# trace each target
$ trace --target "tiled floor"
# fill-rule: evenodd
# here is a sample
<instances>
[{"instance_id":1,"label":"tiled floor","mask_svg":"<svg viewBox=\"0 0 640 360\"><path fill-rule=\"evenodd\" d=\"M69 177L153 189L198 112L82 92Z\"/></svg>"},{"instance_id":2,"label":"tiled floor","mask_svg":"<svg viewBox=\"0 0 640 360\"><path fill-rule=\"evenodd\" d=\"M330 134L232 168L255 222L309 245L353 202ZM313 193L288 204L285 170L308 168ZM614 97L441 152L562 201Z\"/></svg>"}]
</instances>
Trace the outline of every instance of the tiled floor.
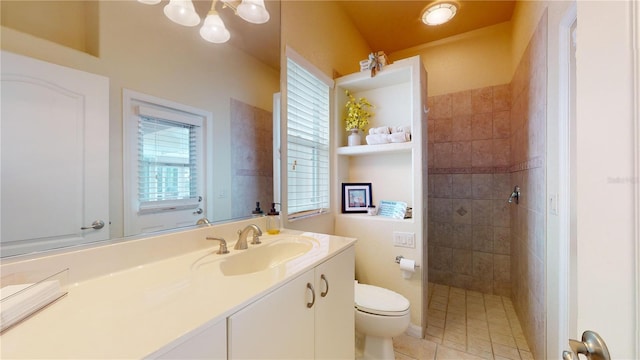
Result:
<instances>
[{"instance_id":1,"label":"tiled floor","mask_svg":"<svg viewBox=\"0 0 640 360\"><path fill-rule=\"evenodd\" d=\"M400 360L491 359L520 359L527 360L533 358L523 334L511 300L506 297L481 293L448 286L429 283L428 329L425 339L418 339L406 335L402 335L393 339L396 359Z\"/></svg>"}]
</instances>

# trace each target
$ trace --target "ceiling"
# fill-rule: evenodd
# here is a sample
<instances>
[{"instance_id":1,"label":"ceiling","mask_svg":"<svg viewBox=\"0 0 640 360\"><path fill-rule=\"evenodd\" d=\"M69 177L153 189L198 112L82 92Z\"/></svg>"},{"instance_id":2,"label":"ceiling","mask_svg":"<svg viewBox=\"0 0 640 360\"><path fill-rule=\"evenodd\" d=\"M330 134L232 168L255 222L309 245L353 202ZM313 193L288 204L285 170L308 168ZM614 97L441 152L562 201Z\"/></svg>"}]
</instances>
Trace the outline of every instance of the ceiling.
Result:
<instances>
[{"instance_id":1,"label":"ceiling","mask_svg":"<svg viewBox=\"0 0 640 360\"><path fill-rule=\"evenodd\" d=\"M515 0L486 1L482 0L445 0L458 5L457 15L448 23L438 26L427 26L420 21L422 11L429 5L438 2L446 2L438 0L337 0L373 51L384 51L388 54L427 43L510 20L515 6ZM222 1L218 1L216 9L231 33L229 44L245 51L274 68L279 70L280 12L280 0L265 0L265 5L271 17L267 23L258 25L249 23L234 15L233 9L223 7ZM197 11L203 19L211 7L211 0L193 0Z\"/></svg>"},{"instance_id":2,"label":"ceiling","mask_svg":"<svg viewBox=\"0 0 640 360\"><path fill-rule=\"evenodd\" d=\"M373 51L384 51L388 54L452 36L510 20L515 6L515 1L487 1L473 0L451 1L389 0L380 1L368 0L345 0L339 2ZM421 22L421 15L423 10L430 5L438 2L446 2L458 5L457 15L450 22L437 26L427 26Z\"/></svg>"}]
</instances>

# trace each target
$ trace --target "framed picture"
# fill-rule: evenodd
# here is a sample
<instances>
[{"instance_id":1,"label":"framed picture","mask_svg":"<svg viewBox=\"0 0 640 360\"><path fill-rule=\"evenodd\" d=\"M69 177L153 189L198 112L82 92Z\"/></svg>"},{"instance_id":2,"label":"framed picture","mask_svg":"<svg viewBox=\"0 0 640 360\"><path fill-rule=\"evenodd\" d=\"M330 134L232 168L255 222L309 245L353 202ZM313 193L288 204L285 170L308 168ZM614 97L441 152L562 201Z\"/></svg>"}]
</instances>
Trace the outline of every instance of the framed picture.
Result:
<instances>
[{"instance_id":1,"label":"framed picture","mask_svg":"<svg viewBox=\"0 0 640 360\"><path fill-rule=\"evenodd\" d=\"M372 204L372 190L371 183L342 183L342 213L366 213L368 206Z\"/></svg>"}]
</instances>

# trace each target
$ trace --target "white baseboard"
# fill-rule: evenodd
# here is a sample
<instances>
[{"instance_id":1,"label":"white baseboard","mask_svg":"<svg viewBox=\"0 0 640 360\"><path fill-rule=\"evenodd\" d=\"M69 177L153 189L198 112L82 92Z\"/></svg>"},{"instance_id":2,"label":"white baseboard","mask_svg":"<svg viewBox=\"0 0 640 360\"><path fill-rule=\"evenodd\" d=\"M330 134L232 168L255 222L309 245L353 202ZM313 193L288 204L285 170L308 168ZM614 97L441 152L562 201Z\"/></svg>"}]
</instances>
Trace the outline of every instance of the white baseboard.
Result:
<instances>
[{"instance_id":1,"label":"white baseboard","mask_svg":"<svg viewBox=\"0 0 640 360\"><path fill-rule=\"evenodd\" d=\"M422 339L423 338L423 334L422 327L417 325L411 324L410 324L408 328L405 332L408 335L413 337Z\"/></svg>"}]
</instances>

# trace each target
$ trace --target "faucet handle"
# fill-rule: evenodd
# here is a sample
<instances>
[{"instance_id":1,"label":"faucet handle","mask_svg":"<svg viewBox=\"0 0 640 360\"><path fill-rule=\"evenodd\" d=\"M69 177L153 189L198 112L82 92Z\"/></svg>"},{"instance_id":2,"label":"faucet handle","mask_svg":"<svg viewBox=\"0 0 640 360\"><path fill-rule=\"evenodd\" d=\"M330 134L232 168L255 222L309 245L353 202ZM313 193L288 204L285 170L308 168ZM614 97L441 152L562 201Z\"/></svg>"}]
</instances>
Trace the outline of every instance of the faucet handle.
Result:
<instances>
[{"instance_id":1,"label":"faucet handle","mask_svg":"<svg viewBox=\"0 0 640 360\"><path fill-rule=\"evenodd\" d=\"M258 234L254 232L253 235L251 243L253 245L261 244L263 242L261 242Z\"/></svg>"},{"instance_id":2,"label":"faucet handle","mask_svg":"<svg viewBox=\"0 0 640 360\"><path fill-rule=\"evenodd\" d=\"M226 240L223 238L213 237L209 237L209 236L205 238L208 240L216 240L220 242L220 246L218 252L217 250L216 254L225 254L229 253L228 249L227 248Z\"/></svg>"}]
</instances>

